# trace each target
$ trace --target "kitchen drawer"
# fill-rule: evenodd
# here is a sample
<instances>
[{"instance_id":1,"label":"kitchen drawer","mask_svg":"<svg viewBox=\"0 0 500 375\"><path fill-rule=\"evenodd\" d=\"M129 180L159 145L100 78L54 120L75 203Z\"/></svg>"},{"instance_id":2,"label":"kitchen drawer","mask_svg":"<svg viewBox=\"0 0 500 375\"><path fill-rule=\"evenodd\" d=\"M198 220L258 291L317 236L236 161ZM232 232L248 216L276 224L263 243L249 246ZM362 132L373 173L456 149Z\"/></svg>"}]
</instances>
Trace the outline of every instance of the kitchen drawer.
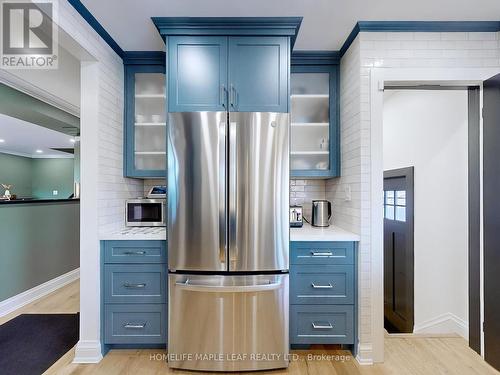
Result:
<instances>
[{"instance_id":1,"label":"kitchen drawer","mask_svg":"<svg viewBox=\"0 0 500 375\"><path fill-rule=\"evenodd\" d=\"M162 344L166 343L167 316L165 304L156 304L152 305L146 304L142 305L128 304L107 304L104 308L105 329L104 330L104 344Z\"/></svg>"},{"instance_id":2,"label":"kitchen drawer","mask_svg":"<svg viewBox=\"0 0 500 375\"><path fill-rule=\"evenodd\" d=\"M291 264L329 265L338 264L354 264L354 242L291 242Z\"/></svg>"},{"instance_id":3,"label":"kitchen drawer","mask_svg":"<svg viewBox=\"0 0 500 375\"><path fill-rule=\"evenodd\" d=\"M104 303L166 303L166 284L167 280L166 269L166 265L160 264L136 264L106 264L104 267Z\"/></svg>"},{"instance_id":4,"label":"kitchen drawer","mask_svg":"<svg viewBox=\"0 0 500 375\"><path fill-rule=\"evenodd\" d=\"M166 263L167 256L166 251L166 241L152 240L139 241L132 240L128 241L105 241L104 250L104 263Z\"/></svg>"},{"instance_id":5,"label":"kitchen drawer","mask_svg":"<svg viewBox=\"0 0 500 375\"><path fill-rule=\"evenodd\" d=\"M354 265L348 265L318 266L312 265L292 265L290 271L291 288L290 289L290 304L354 304Z\"/></svg>"},{"instance_id":6,"label":"kitchen drawer","mask_svg":"<svg viewBox=\"0 0 500 375\"><path fill-rule=\"evenodd\" d=\"M290 330L290 340L291 344L354 344L354 310L352 305L292 305L290 308L290 317L291 321Z\"/></svg>"}]
</instances>

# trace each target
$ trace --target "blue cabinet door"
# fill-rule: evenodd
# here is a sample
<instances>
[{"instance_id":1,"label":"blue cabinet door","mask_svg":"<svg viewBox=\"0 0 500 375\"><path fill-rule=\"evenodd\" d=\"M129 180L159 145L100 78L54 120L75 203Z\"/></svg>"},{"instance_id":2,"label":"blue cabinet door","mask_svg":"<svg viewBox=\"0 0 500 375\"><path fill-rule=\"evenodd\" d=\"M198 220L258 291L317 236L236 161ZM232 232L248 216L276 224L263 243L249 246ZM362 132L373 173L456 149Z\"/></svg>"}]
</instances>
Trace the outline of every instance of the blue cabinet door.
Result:
<instances>
[{"instance_id":1,"label":"blue cabinet door","mask_svg":"<svg viewBox=\"0 0 500 375\"><path fill-rule=\"evenodd\" d=\"M339 93L339 65L319 65L292 65L291 70L291 160L291 178L321 178L326 179L340 176Z\"/></svg>"},{"instance_id":2,"label":"blue cabinet door","mask_svg":"<svg viewBox=\"0 0 500 375\"><path fill-rule=\"evenodd\" d=\"M124 176L139 178L161 178L166 176L166 137L165 132L166 128L165 115L165 66L160 64L152 65L125 65L125 113L124 144Z\"/></svg>"},{"instance_id":3,"label":"blue cabinet door","mask_svg":"<svg viewBox=\"0 0 500 375\"><path fill-rule=\"evenodd\" d=\"M169 36L168 41L168 112L220 111L227 111L227 48L228 38L221 36Z\"/></svg>"},{"instance_id":4,"label":"blue cabinet door","mask_svg":"<svg viewBox=\"0 0 500 375\"><path fill-rule=\"evenodd\" d=\"M229 37L229 110L243 112L288 112L289 92L288 88L289 76L289 37Z\"/></svg>"}]
</instances>

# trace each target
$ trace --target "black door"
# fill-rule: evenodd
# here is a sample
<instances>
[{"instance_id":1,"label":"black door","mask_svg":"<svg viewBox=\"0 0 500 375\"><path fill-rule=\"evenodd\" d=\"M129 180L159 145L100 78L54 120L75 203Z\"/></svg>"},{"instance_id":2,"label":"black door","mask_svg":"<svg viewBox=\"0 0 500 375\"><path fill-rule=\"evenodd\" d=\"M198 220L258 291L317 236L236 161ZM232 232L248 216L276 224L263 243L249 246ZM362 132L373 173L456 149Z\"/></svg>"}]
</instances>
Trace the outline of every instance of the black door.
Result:
<instances>
[{"instance_id":1,"label":"black door","mask_svg":"<svg viewBox=\"0 0 500 375\"><path fill-rule=\"evenodd\" d=\"M414 288L413 229L413 167L384 171L384 306L385 328L391 333L412 333L414 322Z\"/></svg>"},{"instance_id":2,"label":"black door","mask_svg":"<svg viewBox=\"0 0 500 375\"><path fill-rule=\"evenodd\" d=\"M484 82L483 89L483 137L484 141L483 148L483 181L484 237L484 352L486 361L500 371L500 74Z\"/></svg>"}]
</instances>

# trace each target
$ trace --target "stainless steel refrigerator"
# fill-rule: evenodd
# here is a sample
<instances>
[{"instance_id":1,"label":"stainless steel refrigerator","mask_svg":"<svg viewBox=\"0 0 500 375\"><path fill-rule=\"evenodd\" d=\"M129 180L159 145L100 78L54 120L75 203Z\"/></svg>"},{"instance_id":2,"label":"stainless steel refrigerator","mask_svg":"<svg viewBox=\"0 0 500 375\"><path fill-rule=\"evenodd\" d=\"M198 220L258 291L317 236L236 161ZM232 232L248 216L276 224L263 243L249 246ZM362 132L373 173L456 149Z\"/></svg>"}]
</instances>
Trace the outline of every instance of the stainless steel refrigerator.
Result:
<instances>
[{"instance_id":1,"label":"stainless steel refrigerator","mask_svg":"<svg viewBox=\"0 0 500 375\"><path fill-rule=\"evenodd\" d=\"M288 330L289 202L289 115L285 113L234 112L194 112L190 113L170 113L168 119L168 204L169 294L168 357L169 367L213 371L240 371L287 367L289 346Z\"/></svg>"}]
</instances>

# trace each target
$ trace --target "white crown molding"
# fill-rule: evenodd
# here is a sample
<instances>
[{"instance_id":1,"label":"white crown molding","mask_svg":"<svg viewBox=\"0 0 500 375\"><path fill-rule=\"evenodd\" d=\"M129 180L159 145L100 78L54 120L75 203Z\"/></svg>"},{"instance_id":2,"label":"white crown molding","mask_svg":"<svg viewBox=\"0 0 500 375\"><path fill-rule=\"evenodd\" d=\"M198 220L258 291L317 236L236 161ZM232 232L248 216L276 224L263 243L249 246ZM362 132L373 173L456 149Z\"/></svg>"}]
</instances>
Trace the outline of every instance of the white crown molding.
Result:
<instances>
[{"instance_id":1,"label":"white crown molding","mask_svg":"<svg viewBox=\"0 0 500 375\"><path fill-rule=\"evenodd\" d=\"M0 69L0 82L15 89L42 101L59 109L69 113L79 118L80 116L80 108L59 97L54 95L43 89L19 77L12 74L4 69Z\"/></svg>"},{"instance_id":2,"label":"white crown molding","mask_svg":"<svg viewBox=\"0 0 500 375\"><path fill-rule=\"evenodd\" d=\"M75 356L72 363L81 364L97 363L101 361L103 357L101 351L101 345L99 341L95 340L80 340L77 344L75 350Z\"/></svg>"},{"instance_id":3,"label":"white crown molding","mask_svg":"<svg viewBox=\"0 0 500 375\"><path fill-rule=\"evenodd\" d=\"M34 301L74 281L79 279L80 273L80 269L78 268L46 282L31 289L0 302L0 318Z\"/></svg>"}]
</instances>

